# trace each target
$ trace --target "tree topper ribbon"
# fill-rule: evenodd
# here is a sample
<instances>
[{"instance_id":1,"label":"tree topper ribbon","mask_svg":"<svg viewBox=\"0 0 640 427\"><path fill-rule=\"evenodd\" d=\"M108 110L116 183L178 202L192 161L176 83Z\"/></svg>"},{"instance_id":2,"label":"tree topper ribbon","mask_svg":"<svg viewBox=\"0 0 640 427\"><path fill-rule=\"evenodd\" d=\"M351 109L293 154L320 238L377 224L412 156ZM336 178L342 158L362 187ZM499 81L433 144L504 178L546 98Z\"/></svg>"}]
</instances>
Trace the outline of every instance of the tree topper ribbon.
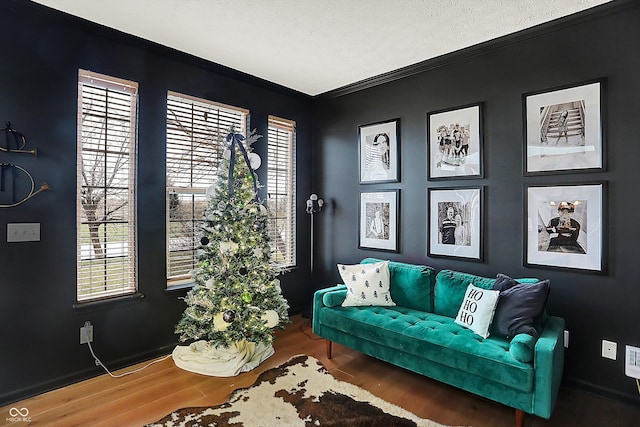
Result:
<instances>
[{"instance_id":1,"label":"tree topper ribbon","mask_svg":"<svg viewBox=\"0 0 640 427\"><path fill-rule=\"evenodd\" d=\"M230 162L229 173L228 190L230 200L233 196L233 183L234 179L233 174L235 163L236 152L235 149L236 144L238 145L248 167L253 181L254 193L254 199L257 199L257 183L254 170L251 166L247 152L242 142L245 138L241 133L235 133L234 125L232 126L229 133L226 138L226 140L230 145Z\"/></svg>"}]
</instances>

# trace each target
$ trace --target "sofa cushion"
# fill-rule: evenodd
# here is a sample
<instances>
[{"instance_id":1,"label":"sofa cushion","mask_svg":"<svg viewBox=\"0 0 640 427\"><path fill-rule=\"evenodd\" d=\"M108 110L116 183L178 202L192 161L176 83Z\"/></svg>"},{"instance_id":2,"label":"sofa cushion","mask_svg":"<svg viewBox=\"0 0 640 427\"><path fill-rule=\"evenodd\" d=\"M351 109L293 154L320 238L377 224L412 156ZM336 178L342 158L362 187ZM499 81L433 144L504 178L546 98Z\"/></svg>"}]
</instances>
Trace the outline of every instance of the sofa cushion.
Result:
<instances>
[{"instance_id":1,"label":"sofa cushion","mask_svg":"<svg viewBox=\"0 0 640 427\"><path fill-rule=\"evenodd\" d=\"M510 338L521 333L529 334L534 337L538 336L539 319L545 307L549 292L549 281L545 280L535 283L521 283L510 277L499 273L492 289L500 291L500 297L492 328L492 333Z\"/></svg>"},{"instance_id":2,"label":"sofa cushion","mask_svg":"<svg viewBox=\"0 0 640 427\"><path fill-rule=\"evenodd\" d=\"M469 284L471 284L479 288L486 289L491 289L496 279L482 277L471 274L452 271L450 270L441 270L436 277L434 301L434 313L450 317L455 318L461 305Z\"/></svg>"},{"instance_id":3,"label":"sofa cushion","mask_svg":"<svg viewBox=\"0 0 640 427\"><path fill-rule=\"evenodd\" d=\"M374 343L397 349L398 358L402 358L405 352L458 370L462 373L467 372L489 380L502 383L518 390L531 391L533 384L534 372L532 364L518 361L509 352L509 342L501 337L481 338L470 330L456 324L453 318L411 309L404 307L349 307L321 308L315 315L320 324Z\"/></svg>"},{"instance_id":4,"label":"sofa cushion","mask_svg":"<svg viewBox=\"0 0 640 427\"><path fill-rule=\"evenodd\" d=\"M433 312L433 287L435 279L435 272L431 267L390 261L389 266L391 285L391 296L393 300L397 305L418 310L429 312ZM379 259L371 258L367 258L361 261L365 264L380 262Z\"/></svg>"},{"instance_id":5,"label":"sofa cushion","mask_svg":"<svg viewBox=\"0 0 640 427\"><path fill-rule=\"evenodd\" d=\"M500 292L495 290L489 290L476 287L470 284L467 289L466 293L455 320L456 323L471 330L483 338L488 338L489 334L489 329L492 322L500 294Z\"/></svg>"},{"instance_id":6,"label":"sofa cushion","mask_svg":"<svg viewBox=\"0 0 640 427\"><path fill-rule=\"evenodd\" d=\"M374 264L366 264L348 265L338 264L337 267L347 289L345 300L342 303L343 306L396 306L391 297L390 288L389 261L382 261Z\"/></svg>"}]
</instances>

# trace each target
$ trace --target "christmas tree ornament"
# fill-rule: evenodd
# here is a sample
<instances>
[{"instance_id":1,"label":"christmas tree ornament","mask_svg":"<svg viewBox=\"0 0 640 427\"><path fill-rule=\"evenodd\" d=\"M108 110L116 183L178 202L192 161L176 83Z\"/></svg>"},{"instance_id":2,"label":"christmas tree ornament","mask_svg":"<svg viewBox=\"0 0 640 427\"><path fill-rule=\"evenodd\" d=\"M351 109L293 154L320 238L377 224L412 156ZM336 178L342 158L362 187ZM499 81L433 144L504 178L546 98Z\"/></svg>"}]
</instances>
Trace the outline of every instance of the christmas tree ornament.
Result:
<instances>
[{"instance_id":1,"label":"christmas tree ornament","mask_svg":"<svg viewBox=\"0 0 640 427\"><path fill-rule=\"evenodd\" d=\"M235 320L236 316L236 315L235 311L231 310L227 310L223 313L222 318L223 320L228 323L232 323Z\"/></svg>"},{"instance_id":2,"label":"christmas tree ornament","mask_svg":"<svg viewBox=\"0 0 640 427\"><path fill-rule=\"evenodd\" d=\"M219 250L221 255L233 255L237 252L238 248L238 244L232 241L224 241L219 243Z\"/></svg>"},{"instance_id":3,"label":"christmas tree ornament","mask_svg":"<svg viewBox=\"0 0 640 427\"><path fill-rule=\"evenodd\" d=\"M208 237L207 236L203 236L200 240L201 245L204 246L208 245L209 241Z\"/></svg>"},{"instance_id":4,"label":"christmas tree ornament","mask_svg":"<svg viewBox=\"0 0 640 427\"><path fill-rule=\"evenodd\" d=\"M241 297L244 302L248 304L251 303L252 299L252 295L247 291L244 291Z\"/></svg>"},{"instance_id":5,"label":"christmas tree ornament","mask_svg":"<svg viewBox=\"0 0 640 427\"><path fill-rule=\"evenodd\" d=\"M259 155L255 153L251 153L248 155L251 168L254 170L258 169L261 165L261 159Z\"/></svg>"},{"instance_id":6,"label":"christmas tree ornament","mask_svg":"<svg viewBox=\"0 0 640 427\"><path fill-rule=\"evenodd\" d=\"M221 332L226 331L230 324L230 322L225 321L224 318L223 313L219 313L214 316L213 320L213 324L216 330Z\"/></svg>"},{"instance_id":7,"label":"christmas tree ornament","mask_svg":"<svg viewBox=\"0 0 640 427\"><path fill-rule=\"evenodd\" d=\"M240 275L244 276L248 274L248 270L245 266L241 266L243 267L240 267L239 272Z\"/></svg>"},{"instance_id":8,"label":"christmas tree ornament","mask_svg":"<svg viewBox=\"0 0 640 427\"><path fill-rule=\"evenodd\" d=\"M277 312L273 310L266 310L261 317L261 320L266 323L265 324L268 328L272 328L278 325L279 321L279 316Z\"/></svg>"}]
</instances>

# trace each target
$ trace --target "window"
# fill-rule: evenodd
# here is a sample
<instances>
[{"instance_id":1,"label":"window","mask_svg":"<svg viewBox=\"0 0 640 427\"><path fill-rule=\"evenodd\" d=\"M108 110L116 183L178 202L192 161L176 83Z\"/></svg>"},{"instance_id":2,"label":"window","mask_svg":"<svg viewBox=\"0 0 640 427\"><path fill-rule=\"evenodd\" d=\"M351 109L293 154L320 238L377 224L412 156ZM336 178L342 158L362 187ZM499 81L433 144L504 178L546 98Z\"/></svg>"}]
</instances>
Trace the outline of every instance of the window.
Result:
<instances>
[{"instance_id":1,"label":"window","mask_svg":"<svg viewBox=\"0 0 640 427\"><path fill-rule=\"evenodd\" d=\"M136 153L137 83L80 70L78 83L77 198L77 298L78 302L136 293L137 288L136 281L136 207L135 203Z\"/></svg>"},{"instance_id":2,"label":"window","mask_svg":"<svg viewBox=\"0 0 640 427\"><path fill-rule=\"evenodd\" d=\"M235 126L235 130L245 135L249 111L175 93L169 91L167 99L166 148L167 274L167 286L169 287L192 282L190 273L196 266L196 251L199 244L198 237L198 228L203 218L203 214L208 202L206 191L215 181L223 148L217 141L226 137L231 126Z\"/></svg>"},{"instance_id":3,"label":"window","mask_svg":"<svg viewBox=\"0 0 640 427\"><path fill-rule=\"evenodd\" d=\"M269 115L268 136L268 180L267 184L269 221L272 245L272 260L279 266L283 268L296 266L296 251L295 230L296 226L295 205L295 122Z\"/></svg>"}]
</instances>

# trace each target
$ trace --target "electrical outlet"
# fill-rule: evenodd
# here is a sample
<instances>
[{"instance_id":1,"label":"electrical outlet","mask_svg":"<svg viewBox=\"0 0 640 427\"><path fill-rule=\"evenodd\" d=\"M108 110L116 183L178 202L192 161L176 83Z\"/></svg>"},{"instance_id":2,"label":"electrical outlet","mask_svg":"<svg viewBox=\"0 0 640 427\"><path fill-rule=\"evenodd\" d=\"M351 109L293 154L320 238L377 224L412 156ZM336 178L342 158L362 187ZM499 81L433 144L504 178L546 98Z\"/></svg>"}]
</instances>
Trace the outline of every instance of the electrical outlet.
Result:
<instances>
[{"instance_id":1,"label":"electrical outlet","mask_svg":"<svg viewBox=\"0 0 640 427\"><path fill-rule=\"evenodd\" d=\"M568 330L564 330L564 347L567 348L569 347L569 332Z\"/></svg>"},{"instance_id":2,"label":"electrical outlet","mask_svg":"<svg viewBox=\"0 0 640 427\"><path fill-rule=\"evenodd\" d=\"M625 370L625 374L630 377L640 379L640 348L632 346L626 345Z\"/></svg>"},{"instance_id":3,"label":"electrical outlet","mask_svg":"<svg viewBox=\"0 0 640 427\"><path fill-rule=\"evenodd\" d=\"M80 328L80 344L84 344L88 343L93 342L93 325L88 321L86 321L83 327Z\"/></svg>"},{"instance_id":4,"label":"electrical outlet","mask_svg":"<svg viewBox=\"0 0 640 427\"><path fill-rule=\"evenodd\" d=\"M617 356L617 343L615 342L610 341L606 340L602 340L602 357L614 360L616 360Z\"/></svg>"}]
</instances>

